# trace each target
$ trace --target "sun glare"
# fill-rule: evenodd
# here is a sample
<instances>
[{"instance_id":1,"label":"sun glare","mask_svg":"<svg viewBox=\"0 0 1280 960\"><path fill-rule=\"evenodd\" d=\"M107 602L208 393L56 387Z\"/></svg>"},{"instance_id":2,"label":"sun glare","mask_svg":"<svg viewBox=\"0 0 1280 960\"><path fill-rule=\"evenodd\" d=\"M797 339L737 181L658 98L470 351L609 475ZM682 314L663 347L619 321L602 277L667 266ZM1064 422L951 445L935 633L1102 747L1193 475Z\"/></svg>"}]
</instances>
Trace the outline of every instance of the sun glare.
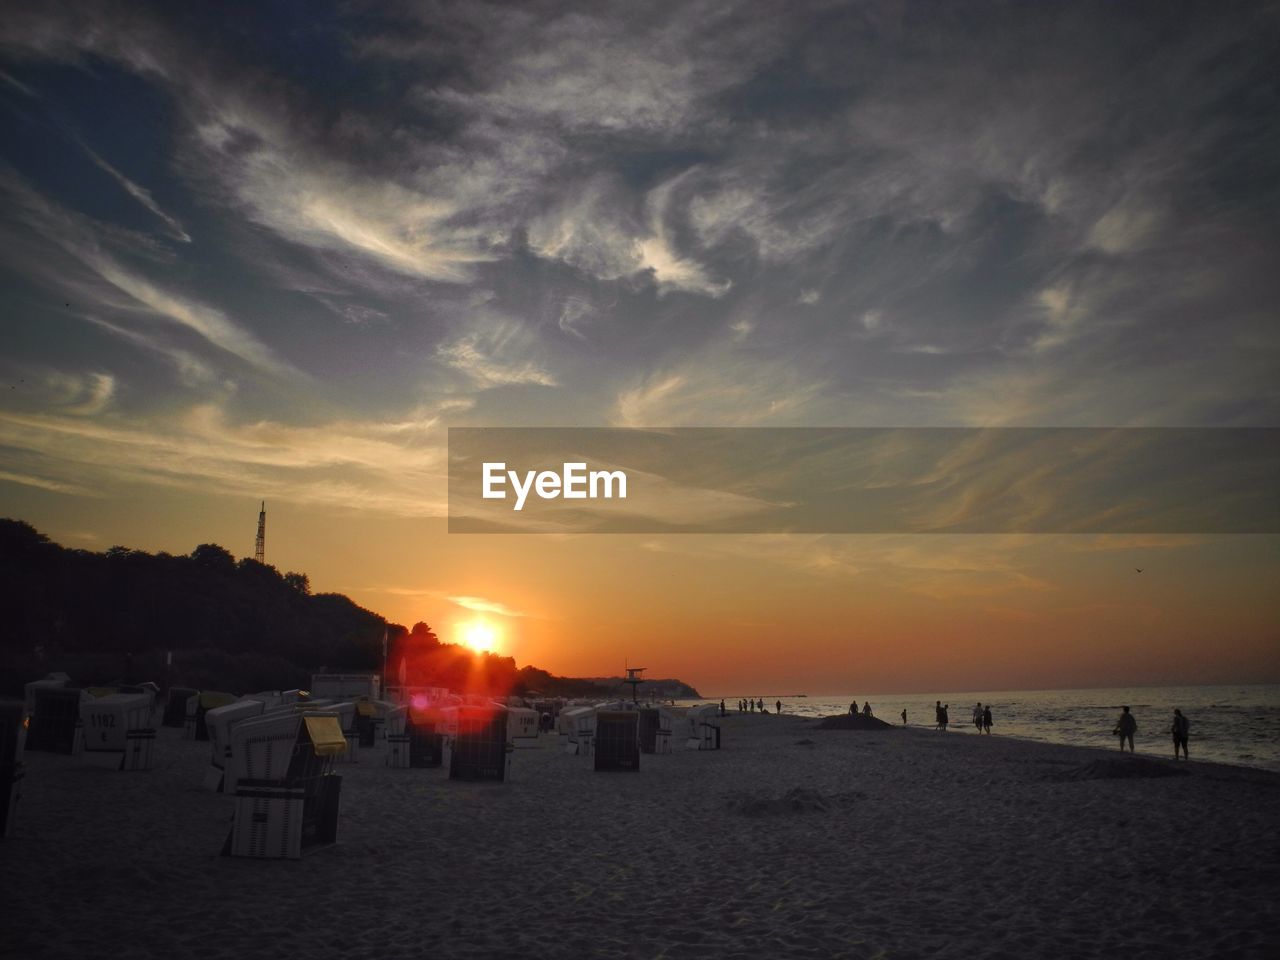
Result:
<instances>
[{"instance_id":1,"label":"sun glare","mask_svg":"<svg viewBox=\"0 0 1280 960\"><path fill-rule=\"evenodd\" d=\"M478 653L490 653L496 651L498 637L497 630L487 622L477 620L461 624L460 631L463 644Z\"/></svg>"}]
</instances>

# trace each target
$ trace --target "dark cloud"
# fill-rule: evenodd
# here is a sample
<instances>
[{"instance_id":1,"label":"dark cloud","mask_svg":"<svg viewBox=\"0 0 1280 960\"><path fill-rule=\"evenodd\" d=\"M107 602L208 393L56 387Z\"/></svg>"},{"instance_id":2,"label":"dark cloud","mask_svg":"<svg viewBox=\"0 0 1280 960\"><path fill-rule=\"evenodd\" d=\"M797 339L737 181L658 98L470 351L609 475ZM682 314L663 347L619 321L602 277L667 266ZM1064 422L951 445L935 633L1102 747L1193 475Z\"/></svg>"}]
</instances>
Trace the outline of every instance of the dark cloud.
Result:
<instances>
[{"instance_id":1,"label":"dark cloud","mask_svg":"<svg viewBox=\"0 0 1280 960\"><path fill-rule=\"evenodd\" d=\"M9 365L54 370L80 384L112 377L89 417L143 395L161 412L214 402L235 422L396 418L425 404L486 422L773 423L1271 424L1278 416L1274 260L1280 191L1276 112L1280 25L1268 4L778 4L712 3L274 5L35 5L9 12L0 28L0 114L12 133L4 141L6 307L23 329ZM70 340L96 344L92 364Z\"/></svg>"}]
</instances>

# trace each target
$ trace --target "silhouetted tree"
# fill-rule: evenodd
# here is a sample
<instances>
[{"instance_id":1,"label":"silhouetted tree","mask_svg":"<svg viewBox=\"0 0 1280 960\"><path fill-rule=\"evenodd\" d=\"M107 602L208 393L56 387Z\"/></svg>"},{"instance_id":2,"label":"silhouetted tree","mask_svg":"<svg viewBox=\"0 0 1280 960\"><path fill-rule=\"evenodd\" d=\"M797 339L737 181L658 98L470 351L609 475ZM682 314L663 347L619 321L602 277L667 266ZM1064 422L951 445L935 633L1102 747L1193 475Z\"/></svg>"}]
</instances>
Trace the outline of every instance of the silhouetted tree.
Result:
<instances>
[{"instance_id":1,"label":"silhouetted tree","mask_svg":"<svg viewBox=\"0 0 1280 960\"><path fill-rule=\"evenodd\" d=\"M216 544L201 544L192 551L191 559L201 566L227 573L233 572L236 565L234 556L224 548Z\"/></svg>"},{"instance_id":2,"label":"silhouetted tree","mask_svg":"<svg viewBox=\"0 0 1280 960\"><path fill-rule=\"evenodd\" d=\"M290 571L284 574L284 582L299 593L305 596L310 594L310 588L309 577L304 573Z\"/></svg>"}]
</instances>

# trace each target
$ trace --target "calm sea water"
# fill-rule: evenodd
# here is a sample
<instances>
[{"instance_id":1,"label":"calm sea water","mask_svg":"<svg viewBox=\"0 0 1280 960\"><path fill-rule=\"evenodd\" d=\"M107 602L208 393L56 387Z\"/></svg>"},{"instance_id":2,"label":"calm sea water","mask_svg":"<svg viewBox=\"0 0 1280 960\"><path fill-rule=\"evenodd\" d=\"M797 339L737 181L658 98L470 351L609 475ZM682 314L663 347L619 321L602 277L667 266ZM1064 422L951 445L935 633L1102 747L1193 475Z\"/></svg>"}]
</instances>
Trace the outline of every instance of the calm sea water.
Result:
<instances>
[{"instance_id":1,"label":"calm sea water","mask_svg":"<svg viewBox=\"0 0 1280 960\"><path fill-rule=\"evenodd\" d=\"M881 696L855 695L859 705L869 699L876 717L898 724L905 708L910 726L934 727L935 700L949 704L949 735L978 735L971 718L975 702L992 705L993 734L1057 743L1118 749L1118 740L1111 734L1123 704L1129 705L1137 721L1136 752L1156 756L1172 757L1171 723L1175 707L1190 719L1190 757L1280 771L1280 685L1224 686L1154 687L1041 691L978 691ZM843 696L781 697L784 713L816 717L846 712L855 694ZM771 714L778 697L761 693ZM727 696L726 705L732 712L739 696Z\"/></svg>"}]
</instances>

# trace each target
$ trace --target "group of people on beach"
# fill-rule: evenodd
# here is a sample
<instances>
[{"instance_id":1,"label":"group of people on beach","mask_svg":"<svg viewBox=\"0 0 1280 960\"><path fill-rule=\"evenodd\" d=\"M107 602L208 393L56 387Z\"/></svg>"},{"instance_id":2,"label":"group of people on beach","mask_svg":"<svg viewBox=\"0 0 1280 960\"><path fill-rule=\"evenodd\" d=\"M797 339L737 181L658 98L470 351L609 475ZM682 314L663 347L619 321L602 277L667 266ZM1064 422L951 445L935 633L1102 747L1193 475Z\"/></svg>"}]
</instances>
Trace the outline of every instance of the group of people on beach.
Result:
<instances>
[{"instance_id":1,"label":"group of people on beach","mask_svg":"<svg viewBox=\"0 0 1280 960\"><path fill-rule=\"evenodd\" d=\"M1172 737L1175 761L1180 758L1189 760L1188 744L1189 740L1189 719L1181 712L1180 708L1175 708L1170 731ZM1113 732L1119 739L1120 750L1124 751L1127 742L1130 753L1135 752L1134 743L1134 735L1137 730L1137 722L1129 706L1124 705Z\"/></svg>"},{"instance_id":2,"label":"group of people on beach","mask_svg":"<svg viewBox=\"0 0 1280 960\"><path fill-rule=\"evenodd\" d=\"M1175 709L1171 727L1175 758L1188 759L1189 721L1179 709ZM1127 743L1130 752L1134 752L1134 735L1137 730L1136 720L1129 706L1125 704L1112 733L1120 739L1120 748L1123 752ZM972 710L972 723L979 733L991 734L993 722L991 705L977 702ZM949 705L937 700L935 704L935 730L946 732L949 726ZM767 713L763 698L754 699L740 699L737 704L739 713L754 712ZM873 717L870 702L865 700L860 710L856 699L849 704L848 712L852 715L861 714L866 717ZM902 709L901 718L904 727L908 722L907 709ZM779 699L775 704L776 714L782 714L782 704ZM722 716L726 714L725 700L721 700L720 707Z\"/></svg>"},{"instance_id":3,"label":"group of people on beach","mask_svg":"<svg viewBox=\"0 0 1280 960\"><path fill-rule=\"evenodd\" d=\"M743 713L748 712L754 712L767 713L763 698L758 698L754 700L750 699L740 699L738 702L738 711ZM779 698L775 704L775 710L777 714L781 714L782 710L782 704ZM721 702L721 713L725 714L725 703L723 699Z\"/></svg>"},{"instance_id":4,"label":"group of people on beach","mask_svg":"<svg viewBox=\"0 0 1280 960\"><path fill-rule=\"evenodd\" d=\"M978 702L972 710L972 722L979 733L990 734L993 724L991 706ZM935 729L945 733L949 727L949 704L943 704L939 699L935 704ZM906 720L904 711L904 725Z\"/></svg>"}]
</instances>

